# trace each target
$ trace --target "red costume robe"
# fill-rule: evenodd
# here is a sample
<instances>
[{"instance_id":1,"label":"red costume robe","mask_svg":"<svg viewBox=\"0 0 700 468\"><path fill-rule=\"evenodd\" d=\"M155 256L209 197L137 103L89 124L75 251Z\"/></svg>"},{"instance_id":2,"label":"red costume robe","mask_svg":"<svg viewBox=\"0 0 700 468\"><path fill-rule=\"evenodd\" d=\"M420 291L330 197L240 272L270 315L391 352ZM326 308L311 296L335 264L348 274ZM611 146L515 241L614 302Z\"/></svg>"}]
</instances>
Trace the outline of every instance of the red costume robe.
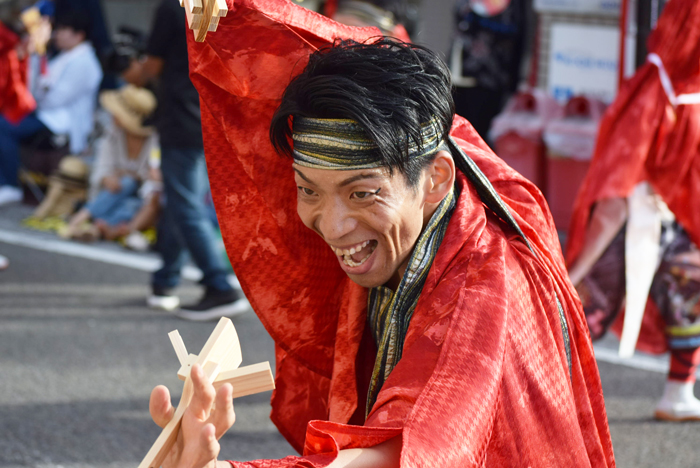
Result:
<instances>
[{"instance_id":1,"label":"red costume robe","mask_svg":"<svg viewBox=\"0 0 700 468\"><path fill-rule=\"evenodd\" d=\"M647 61L622 87L615 101L607 110L601 123L595 151L590 168L577 195L567 242L567 261L571 264L575 261L583 248L586 230L593 207L598 200L609 198L627 198L638 183L646 180L665 202L696 245L700 245L700 213L695 202L700 199L700 105L673 105L660 77L659 66ZM675 95L700 93L700 3L696 0L672 0L665 6L655 29L648 40L648 52L658 55L669 78ZM664 325L654 305L648 303L637 348L652 352L666 352L666 341L663 331Z\"/></svg>"},{"instance_id":2,"label":"red costume robe","mask_svg":"<svg viewBox=\"0 0 700 468\"><path fill-rule=\"evenodd\" d=\"M345 27L286 2L266 0L229 1L230 13L204 43L189 42L191 77L200 94L205 147L212 191L227 251L247 297L276 344L276 388L272 398L272 420L287 439L304 457L231 463L239 467L326 466L341 449L374 446L402 433L401 467L615 466L598 372L580 302L567 276L553 223L540 191L498 159L465 120L457 117L451 135L484 172L508 206L537 254L531 252L521 238L485 207L462 173L458 178L461 194L413 315L404 346L403 357L384 384L368 419L364 421L364 402L376 350L366 324L367 290L349 281L328 246L297 218L292 161L281 158L272 149L268 135L269 123L288 81L303 69L310 53L339 37L360 40L379 35L377 30ZM572 359L569 367L555 297L562 301Z\"/></svg>"},{"instance_id":3,"label":"red costume robe","mask_svg":"<svg viewBox=\"0 0 700 468\"><path fill-rule=\"evenodd\" d=\"M36 105L34 100L27 87L26 64L21 63L14 48L18 42L17 36L0 22L0 114L15 124L35 109Z\"/></svg>"}]
</instances>

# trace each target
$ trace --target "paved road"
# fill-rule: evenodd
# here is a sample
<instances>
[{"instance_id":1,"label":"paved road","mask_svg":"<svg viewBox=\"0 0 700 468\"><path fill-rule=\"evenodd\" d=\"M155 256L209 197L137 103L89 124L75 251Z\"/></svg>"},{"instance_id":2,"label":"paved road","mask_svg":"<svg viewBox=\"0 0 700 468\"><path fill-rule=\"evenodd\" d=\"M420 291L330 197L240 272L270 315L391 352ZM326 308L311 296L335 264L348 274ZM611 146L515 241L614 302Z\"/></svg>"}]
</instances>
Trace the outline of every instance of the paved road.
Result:
<instances>
[{"instance_id":1,"label":"paved road","mask_svg":"<svg viewBox=\"0 0 700 468\"><path fill-rule=\"evenodd\" d=\"M167 337L169 330L178 329L192 353L200 350L213 328L213 323L197 324L181 321L165 313L153 312L142 306L148 287L148 274L130 269L0 243L0 252L11 258L11 268L0 273L0 467L136 467L160 431L150 420L148 413L148 397L153 386L163 382L178 396L182 386L175 376L179 364ZM242 460L285 456L294 452L269 421L269 393L241 398L236 403L237 423L225 437L223 457ZM257 318L250 313L234 319L244 351L244 365L266 360L273 361L273 345ZM184 299L196 299L199 290L191 282L182 288Z\"/></svg>"},{"instance_id":2,"label":"paved road","mask_svg":"<svg viewBox=\"0 0 700 468\"><path fill-rule=\"evenodd\" d=\"M159 433L147 414L148 393L155 384L164 383L179 396L180 383L174 375L179 365L166 334L177 328L191 351L199 351L214 325L183 322L164 313L150 311L141 305L147 292L148 273L132 269L13 245L0 242L0 252L11 258L11 268L0 273L0 467L135 467ZM651 417L653 405L663 386L663 374L601 362L600 368L618 467L700 467L700 424L675 424L656 422ZM283 457L294 452L269 421L269 393L243 398L236 403L238 421L222 442L224 457L242 460ZM273 359L272 343L253 313L234 318L244 350L244 364ZM198 288L187 281L181 289L184 299L196 299Z\"/></svg>"}]
</instances>

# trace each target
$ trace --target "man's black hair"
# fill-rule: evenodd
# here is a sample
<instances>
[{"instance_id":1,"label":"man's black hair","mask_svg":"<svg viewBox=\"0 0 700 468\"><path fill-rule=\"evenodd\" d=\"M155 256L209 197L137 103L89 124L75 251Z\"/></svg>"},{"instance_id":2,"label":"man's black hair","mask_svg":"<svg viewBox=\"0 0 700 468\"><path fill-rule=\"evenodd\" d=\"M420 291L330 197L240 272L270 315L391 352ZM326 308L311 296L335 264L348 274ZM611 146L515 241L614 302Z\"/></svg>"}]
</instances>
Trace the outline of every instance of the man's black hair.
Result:
<instances>
[{"instance_id":1,"label":"man's black hair","mask_svg":"<svg viewBox=\"0 0 700 468\"><path fill-rule=\"evenodd\" d=\"M422 169L435 158L435 153L419 160L407 160L408 141L413 141L422 146L421 125L433 119L437 120L442 137L447 137L452 124L454 112L449 69L437 55L426 48L389 38L379 38L365 44L352 41L339 41L312 54L305 70L289 84L271 123L270 136L273 145L279 153L291 156L291 119L295 116L318 118L337 118L352 119L359 123L379 148L377 157L391 170L396 169L405 176L411 186L415 186L419 180Z\"/></svg>"},{"instance_id":2,"label":"man's black hair","mask_svg":"<svg viewBox=\"0 0 700 468\"><path fill-rule=\"evenodd\" d=\"M76 32L81 32L84 34L86 41L90 36L91 23L89 15L81 11L68 11L56 17L54 24L54 28L57 29L62 27L69 28Z\"/></svg>"}]
</instances>

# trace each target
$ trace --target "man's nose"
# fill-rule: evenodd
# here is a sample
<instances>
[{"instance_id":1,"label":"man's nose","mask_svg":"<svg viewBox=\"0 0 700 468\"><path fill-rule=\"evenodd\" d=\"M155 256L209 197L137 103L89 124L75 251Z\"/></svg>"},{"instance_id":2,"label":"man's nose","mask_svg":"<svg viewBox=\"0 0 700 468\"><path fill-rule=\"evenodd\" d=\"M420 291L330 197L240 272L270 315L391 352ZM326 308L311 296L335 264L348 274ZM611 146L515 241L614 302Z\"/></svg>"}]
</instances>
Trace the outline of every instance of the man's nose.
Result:
<instances>
[{"instance_id":1,"label":"man's nose","mask_svg":"<svg viewBox=\"0 0 700 468\"><path fill-rule=\"evenodd\" d=\"M347 234L353 231L357 227L357 222L352 213L345 204L338 200L334 201L323 205L317 219L317 227L320 232L327 241L334 241L341 240Z\"/></svg>"}]
</instances>

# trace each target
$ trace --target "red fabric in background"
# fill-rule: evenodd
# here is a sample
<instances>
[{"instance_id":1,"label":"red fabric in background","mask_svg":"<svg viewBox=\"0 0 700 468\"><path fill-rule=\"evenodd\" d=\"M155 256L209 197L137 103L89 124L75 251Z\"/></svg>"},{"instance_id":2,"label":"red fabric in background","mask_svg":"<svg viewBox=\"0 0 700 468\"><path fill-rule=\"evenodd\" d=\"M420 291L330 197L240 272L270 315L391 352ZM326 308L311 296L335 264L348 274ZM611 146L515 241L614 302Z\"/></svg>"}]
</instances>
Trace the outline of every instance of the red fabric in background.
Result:
<instances>
[{"instance_id":1,"label":"red fabric in background","mask_svg":"<svg viewBox=\"0 0 700 468\"><path fill-rule=\"evenodd\" d=\"M537 257L486 208L460 174L461 196L412 318L402 358L383 387L364 426L365 373L370 370L375 356L362 344L366 334L366 290L351 282L338 266L334 255L320 238L305 227L297 217L292 162L275 154L268 139L269 122L289 80L304 69L309 53L339 37L361 40L380 35L376 29L346 27L287 2L270 0L229 1L230 12L203 44L189 39L191 77L200 94L205 147L214 200L228 254L245 293L277 346L276 381L271 418L286 438L306 456L232 464L239 467L326 466L341 449L373 446L402 433L401 466L417 467L516 466L615 466L597 369L582 309L566 273L553 224L540 191L500 161L464 119L457 118L451 134L487 175L510 208L537 253ZM554 294L561 300L569 327L572 355L570 379Z\"/></svg>"},{"instance_id":2,"label":"red fabric in background","mask_svg":"<svg viewBox=\"0 0 700 468\"><path fill-rule=\"evenodd\" d=\"M627 197L637 183L646 179L664 200L696 244L700 246L700 213L691 202L700 198L700 160L698 153L700 142L700 105L672 106L661 84L657 67L648 61L625 83L614 102L607 110L600 126L600 131L590 169L578 195L567 242L567 262L573 262L582 249L588 219L592 208L596 201L604 198ZM670 77L677 95L700 92L700 2L693 0L670 0L664 9L657 25L648 42L648 50L659 55Z\"/></svg>"},{"instance_id":3,"label":"red fabric in background","mask_svg":"<svg viewBox=\"0 0 700 468\"><path fill-rule=\"evenodd\" d=\"M26 62L20 62L15 49L19 39L16 35L0 22L0 113L11 122L16 123L35 109L36 105L34 100L27 87Z\"/></svg>"},{"instance_id":4,"label":"red fabric in background","mask_svg":"<svg viewBox=\"0 0 700 468\"><path fill-rule=\"evenodd\" d=\"M596 147L590 168L577 196L567 241L567 263L573 263L583 248L586 229L593 206L599 200L607 198L627 197L639 182L648 181L665 202L696 245L700 245L700 211L696 202L700 199L700 105L681 105L673 108L662 86L657 67L648 61L622 87L615 101L607 110L601 123ZM700 92L700 3L696 0L670 0L664 9L657 25L648 42L648 51L659 55L672 82L676 95ZM657 346L661 330L655 329L656 320L645 319L640 333L639 348L664 352Z\"/></svg>"}]
</instances>

